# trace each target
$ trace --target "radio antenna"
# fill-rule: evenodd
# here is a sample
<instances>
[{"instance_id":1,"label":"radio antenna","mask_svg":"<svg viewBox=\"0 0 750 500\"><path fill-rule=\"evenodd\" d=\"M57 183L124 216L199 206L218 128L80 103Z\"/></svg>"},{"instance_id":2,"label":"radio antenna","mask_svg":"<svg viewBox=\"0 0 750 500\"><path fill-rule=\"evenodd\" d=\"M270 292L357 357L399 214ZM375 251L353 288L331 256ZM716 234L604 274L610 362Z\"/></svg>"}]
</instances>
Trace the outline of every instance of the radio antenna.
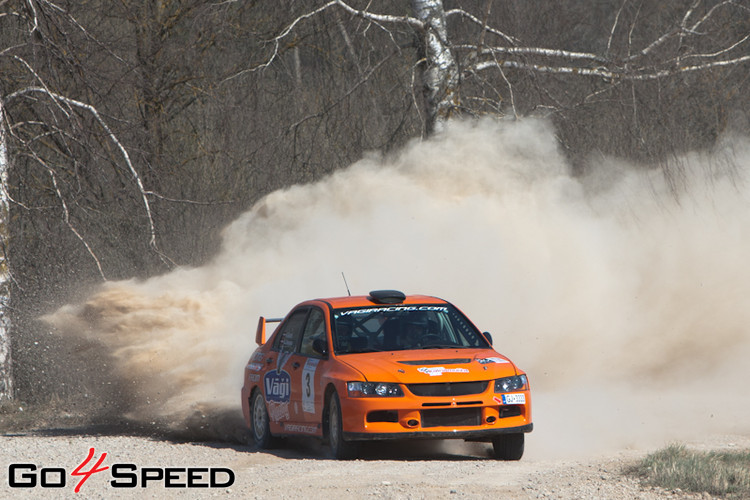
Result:
<instances>
[{"instance_id":1,"label":"radio antenna","mask_svg":"<svg viewBox=\"0 0 750 500\"><path fill-rule=\"evenodd\" d=\"M344 281L347 292L349 296L351 296L351 292L350 292L345 276L343 271L342 273L342 277Z\"/></svg>"}]
</instances>

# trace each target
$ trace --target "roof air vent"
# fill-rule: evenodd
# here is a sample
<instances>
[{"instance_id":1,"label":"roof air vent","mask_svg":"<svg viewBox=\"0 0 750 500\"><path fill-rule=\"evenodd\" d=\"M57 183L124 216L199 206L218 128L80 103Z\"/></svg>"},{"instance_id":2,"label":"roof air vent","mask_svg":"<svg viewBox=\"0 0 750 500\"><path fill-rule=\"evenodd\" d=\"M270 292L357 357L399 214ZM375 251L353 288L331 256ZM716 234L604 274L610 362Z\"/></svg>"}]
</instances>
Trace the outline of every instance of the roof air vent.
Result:
<instances>
[{"instance_id":1,"label":"roof air vent","mask_svg":"<svg viewBox=\"0 0 750 500\"><path fill-rule=\"evenodd\" d=\"M368 299L372 301L372 302L380 304L393 304L402 303L406 297L404 293L400 291L394 290L375 290L370 292Z\"/></svg>"}]
</instances>

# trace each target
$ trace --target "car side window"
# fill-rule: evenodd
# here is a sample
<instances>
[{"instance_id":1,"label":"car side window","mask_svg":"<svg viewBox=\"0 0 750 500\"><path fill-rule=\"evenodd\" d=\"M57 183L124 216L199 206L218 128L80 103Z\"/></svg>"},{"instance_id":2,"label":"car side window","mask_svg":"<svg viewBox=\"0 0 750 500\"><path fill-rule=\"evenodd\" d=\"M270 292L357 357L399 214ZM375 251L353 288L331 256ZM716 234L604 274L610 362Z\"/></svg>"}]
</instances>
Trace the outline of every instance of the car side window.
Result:
<instances>
[{"instance_id":1,"label":"car side window","mask_svg":"<svg viewBox=\"0 0 750 500\"><path fill-rule=\"evenodd\" d=\"M325 339L325 321L323 312L317 308L313 308L310 312L302 337L300 352L302 355L314 357L319 357L321 355L313 350L313 341L317 338Z\"/></svg>"},{"instance_id":2,"label":"car side window","mask_svg":"<svg viewBox=\"0 0 750 500\"><path fill-rule=\"evenodd\" d=\"M274 344L274 349L283 352L295 352L300 338L305 321L309 311L308 309L302 309L296 311L281 325L281 329Z\"/></svg>"}]
</instances>

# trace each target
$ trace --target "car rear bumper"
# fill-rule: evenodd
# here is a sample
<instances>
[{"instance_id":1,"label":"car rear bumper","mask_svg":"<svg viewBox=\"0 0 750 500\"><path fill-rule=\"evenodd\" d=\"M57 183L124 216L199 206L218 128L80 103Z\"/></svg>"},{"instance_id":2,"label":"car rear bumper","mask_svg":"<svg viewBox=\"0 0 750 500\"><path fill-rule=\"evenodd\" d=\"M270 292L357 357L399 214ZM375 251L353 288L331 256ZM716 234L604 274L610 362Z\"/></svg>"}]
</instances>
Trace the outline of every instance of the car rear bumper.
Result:
<instances>
[{"instance_id":1,"label":"car rear bumper","mask_svg":"<svg viewBox=\"0 0 750 500\"><path fill-rule=\"evenodd\" d=\"M505 434L522 433L530 433L533 429L533 422L525 425L516 427L504 427L488 429L445 431L426 431L406 432L384 433L368 433L344 432L344 439L352 441L404 439L460 439L472 441L491 441L494 437Z\"/></svg>"}]
</instances>

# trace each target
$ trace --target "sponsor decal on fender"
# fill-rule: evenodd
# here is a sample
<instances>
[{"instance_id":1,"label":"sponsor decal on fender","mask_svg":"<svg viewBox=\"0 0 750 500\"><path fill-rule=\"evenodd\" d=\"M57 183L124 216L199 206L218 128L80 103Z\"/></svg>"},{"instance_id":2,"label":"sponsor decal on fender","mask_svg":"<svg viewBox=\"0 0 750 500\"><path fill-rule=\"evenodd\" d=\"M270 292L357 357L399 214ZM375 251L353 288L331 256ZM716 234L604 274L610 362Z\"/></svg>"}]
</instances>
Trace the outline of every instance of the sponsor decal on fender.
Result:
<instances>
[{"instance_id":1,"label":"sponsor decal on fender","mask_svg":"<svg viewBox=\"0 0 750 500\"><path fill-rule=\"evenodd\" d=\"M290 424L285 424L284 429L289 432L294 432L311 434L315 434L318 429L317 425Z\"/></svg>"},{"instance_id":2,"label":"sponsor decal on fender","mask_svg":"<svg viewBox=\"0 0 750 500\"><path fill-rule=\"evenodd\" d=\"M291 378L288 372L282 370L278 372L274 371L267 372L264 377L265 396L267 401L279 403L288 403L290 399Z\"/></svg>"},{"instance_id":3,"label":"sponsor decal on fender","mask_svg":"<svg viewBox=\"0 0 750 500\"><path fill-rule=\"evenodd\" d=\"M279 422L283 420L290 420L289 402L280 404L271 402L269 405L268 410L270 419L275 422Z\"/></svg>"}]
</instances>

